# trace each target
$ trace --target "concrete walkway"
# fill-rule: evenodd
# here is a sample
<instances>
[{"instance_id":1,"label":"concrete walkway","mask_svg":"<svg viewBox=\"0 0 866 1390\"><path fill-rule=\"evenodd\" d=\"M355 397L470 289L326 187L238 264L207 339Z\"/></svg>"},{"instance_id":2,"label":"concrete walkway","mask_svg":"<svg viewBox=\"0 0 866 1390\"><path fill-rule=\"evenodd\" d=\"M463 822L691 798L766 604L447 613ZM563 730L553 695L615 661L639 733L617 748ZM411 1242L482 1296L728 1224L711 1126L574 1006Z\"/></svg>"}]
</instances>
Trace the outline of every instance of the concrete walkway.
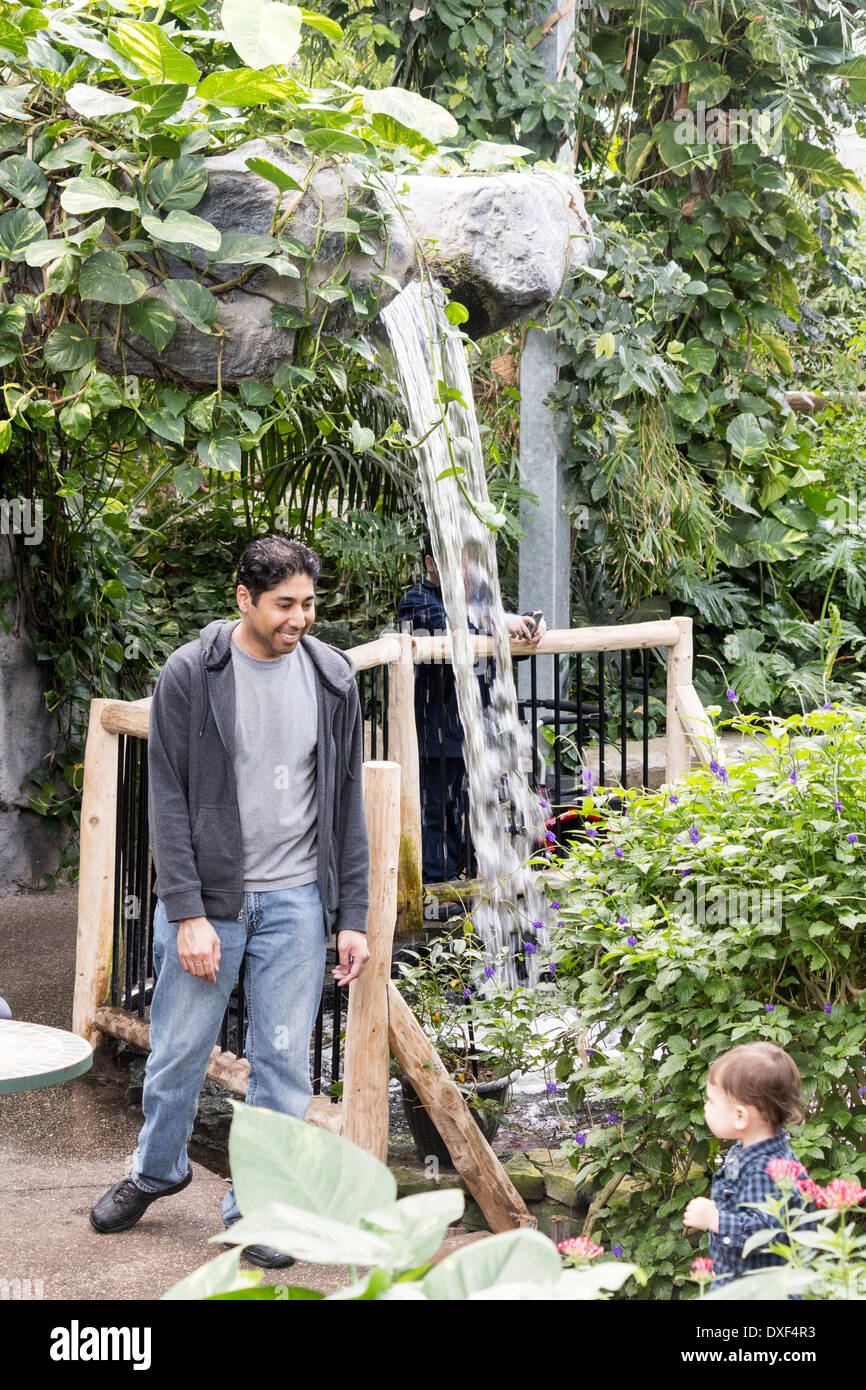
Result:
<instances>
[{"instance_id":1,"label":"concrete walkway","mask_svg":"<svg viewBox=\"0 0 866 1390\"><path fill-rule=\"evenodd\" d=\"M123 1176L136 1143L142 1114L126 1105L118 1065L98 1052L92 1072L62 1085L0 1097L0 1300L27 1295L47 1299L106 1300L158 1300L174 1283L226 1249L207 1240L221 1231L220 1204L226 1185L216 1173L193 1161L194 1181L182 1193L155 1203L134 1229L117 1235L100 1235L90 1226L89 1211L105 1190ZM8 1000L15 1018L67 1028L71 1025L76 932L77 888L48 893L17 894L0 898L0 994ZM346 1268L298 1263L288 1270L263 1271L263 1283L300 1285L328 1293L352 1281ZM467 1238L455 1233L444 1244L448 1251Z\"/></svg>"}]
</instances>

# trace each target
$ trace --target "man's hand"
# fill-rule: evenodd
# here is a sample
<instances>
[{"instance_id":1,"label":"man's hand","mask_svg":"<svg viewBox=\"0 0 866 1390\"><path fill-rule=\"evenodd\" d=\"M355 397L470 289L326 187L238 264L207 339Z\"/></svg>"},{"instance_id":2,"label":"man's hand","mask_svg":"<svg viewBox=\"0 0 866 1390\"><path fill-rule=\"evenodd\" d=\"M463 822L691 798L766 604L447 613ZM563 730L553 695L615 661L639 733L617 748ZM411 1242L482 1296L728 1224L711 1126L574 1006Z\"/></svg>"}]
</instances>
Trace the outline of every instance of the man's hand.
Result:
<instances>
[{"instance_id":1,"label":"man's hand","mask_svg":"<svg viewBox=\"0 0 866 1390\"><path fill-rule=\"evenodd\" d=\"M719 1212L715 1203L711 1200L704 1197L692 1198L686 1207L683 1220L686 1227L718 1233L719 1229Z\"/></svg>"},{"instance_id":2,"label":"man's hand","mask_svg":"<svg viewBox=\"0 0 866 1390\"><path fill-rule=\"evenodd\" d=\"M199 917L191 919L184 919L178 923L177 941L179 958L184 970L191 974L215 983L221 956L220 938L206 917Z\"/></svg>"},{"instance_id":3,"label":"man's hand","mask_svg":"<svg viewBox=\"0 0 866 1390\"><path fill-rule=\"evenodd\" d=\"M351 930L343 930L338 933L337 946L339 960L331 972L338 985L346 985L360 976L369 959L370 955L365 934Z\"/></svg>"},{"instance_id":4,"label":"man's hand","mask_svg":"<svg viewBox=\"0 0 866 1390\"><path fill-rule=\"evenodd\" d=\"M510 639L524 641L536 647L547 630L547 624L543 617L539 621L537 628L533 631L531 618L521 615L505 613L506 621Z\"/></svg>"}]
</instances>

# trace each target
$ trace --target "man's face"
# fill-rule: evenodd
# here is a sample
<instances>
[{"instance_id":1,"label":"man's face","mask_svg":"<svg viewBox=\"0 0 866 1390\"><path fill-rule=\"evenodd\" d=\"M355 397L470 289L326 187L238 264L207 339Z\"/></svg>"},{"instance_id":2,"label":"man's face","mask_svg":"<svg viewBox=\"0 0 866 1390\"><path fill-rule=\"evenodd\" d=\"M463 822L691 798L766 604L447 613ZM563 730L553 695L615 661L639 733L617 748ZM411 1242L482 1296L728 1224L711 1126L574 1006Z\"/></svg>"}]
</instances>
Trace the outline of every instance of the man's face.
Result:
<instances>
[{"instance_id":1,"label":"man's face","mask_svg":"<svg viewBox=\"0 0 866 1390\"><path fill-rule=\"evenodd\" d=\"M255 605L245 585L238 585L236 593L238 606L242 614L242 634L248 648L261 659L275 657L295 650L301 636L308 632L316 616L314 582L310 576L301 573L287 577L271 590L263 591Z\"/></svg>"}]
</instances>

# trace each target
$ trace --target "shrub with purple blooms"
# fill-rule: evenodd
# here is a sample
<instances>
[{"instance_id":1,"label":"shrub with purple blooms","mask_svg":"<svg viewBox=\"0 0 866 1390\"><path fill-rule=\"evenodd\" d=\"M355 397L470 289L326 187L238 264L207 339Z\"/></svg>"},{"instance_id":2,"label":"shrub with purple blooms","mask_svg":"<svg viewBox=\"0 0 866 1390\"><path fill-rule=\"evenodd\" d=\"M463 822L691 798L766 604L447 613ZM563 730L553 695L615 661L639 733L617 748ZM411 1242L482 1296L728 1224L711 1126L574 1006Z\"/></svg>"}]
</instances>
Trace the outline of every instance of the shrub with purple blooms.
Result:
<instances>
[{"instance_id":1,"label":"shrub with purple blooms","mask_svg":"<svg viewBox=\"0 0 866 1390\"><path fill-rule=\"evenodd\" d=\"M558 986L578 1012L578 1021L561 1036L555 1078L582 1142L570 1138L564 1145L581 1181L607 1196L594 1228L608 1246L619 1240L652 1275L645 1294L668 1299L698 1252L676 1217L691 1196L705 1194L722 1147L704 1126L703 1087L711 1060L737 1043L753 1039L775 1040L793 1056L803 1076L807 1118L791 1137L797 1153L819 1183L841 1170L862 1181L866 1175L866 847L862 831L866 791L866 708L820 709L780 721L735 715L729 724L743 734L742 753L727 759L725 779L707 765L694 768L676 787L649 794L628 793L629 817L607 810L603 788L584 801L584 809L608 818L604 843L578 843L562 865L569 887L558 889L562 926L553 931ZM618 1127L592 1123L601 1107L623 1114Z\"/></svg>"}]
</instances>

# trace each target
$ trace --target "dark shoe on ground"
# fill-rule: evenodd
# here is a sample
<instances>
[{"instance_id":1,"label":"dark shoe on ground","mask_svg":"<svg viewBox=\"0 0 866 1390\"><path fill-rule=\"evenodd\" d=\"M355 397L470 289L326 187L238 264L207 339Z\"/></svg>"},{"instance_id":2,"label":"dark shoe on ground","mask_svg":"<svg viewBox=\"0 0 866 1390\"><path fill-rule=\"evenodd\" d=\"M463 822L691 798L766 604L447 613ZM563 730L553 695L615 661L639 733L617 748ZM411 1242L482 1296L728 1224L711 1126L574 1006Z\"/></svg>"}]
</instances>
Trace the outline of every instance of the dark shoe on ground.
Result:
<instances>
[{"instance_id":1,"label":"dark shoe on ground","mask_svg":"<svg viewBox=\"0 0 866 1390\"><path fill-rule=\"evenodd\" d=\"M246 1246L242 1250L242 1256L255 1265L264 1268L278 1268L289 1267L295 1263L295 1258L267 1245L259 1244ZM232 1221L223 1223L226 1231L241 1218L235 1217Z\"/></svg>"},{"instance_id":2,"label":"dark shoe on ground","mask_svg":"<svg viewBox=\"0 0 866 1390\"><path fill-rule=\"evenodd\" d=\"M191 1168L184 1179L168 1188L154 1193L145 1192L137 1186L131 1177L126 1177L109 1189L97 1203L90 1213L90 1222L93 1228L101 1233L113 1233L127 1230L137 1223L152 1202L160 1198L180 1192L193 1180Z\"/></svg>"}]
</instances>

